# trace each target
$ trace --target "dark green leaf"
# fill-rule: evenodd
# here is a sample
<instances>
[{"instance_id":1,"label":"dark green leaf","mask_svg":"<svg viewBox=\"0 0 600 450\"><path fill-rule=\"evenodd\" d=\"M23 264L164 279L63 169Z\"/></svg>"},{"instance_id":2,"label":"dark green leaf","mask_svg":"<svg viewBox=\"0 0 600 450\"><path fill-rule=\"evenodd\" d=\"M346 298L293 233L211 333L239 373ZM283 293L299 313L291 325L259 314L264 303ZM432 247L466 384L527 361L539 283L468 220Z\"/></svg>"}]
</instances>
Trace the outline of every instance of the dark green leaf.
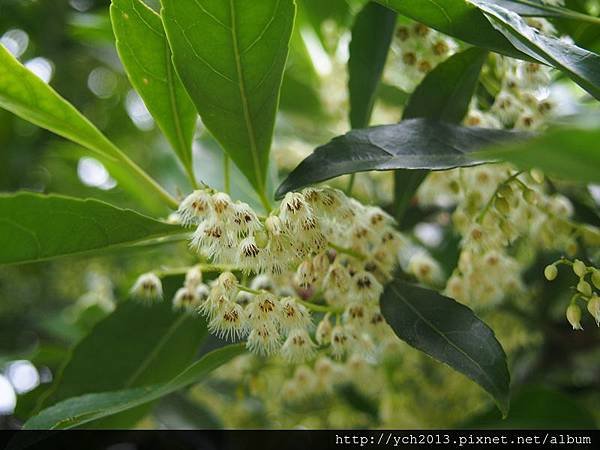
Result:
<instances>
[{"instance_id":1,"label":"dark green leaf","mask_svg":"<svg viewBox=\"0 0 600 450\"><path fill-rule=\"evenodd\" d=\"M458 167L475 165L486 160L476 160L467 154L497 142L522 136L523 134L509 131L463 127L451 124L423 119L410 119L395 125L387 125L355 130L338 137L318 148L295 168L277 190L276 197L281 197L287 192L342 175L364 171L404 169L421 169L442 170Z\"/></svg>"},{"instance_id":2,"label":"dark green leaf","mask_svg":"<svg viewBox=\"0 0 600 450\"><path fill-rule=\"evenodd\" d=\"M0 264L22 263L43 260L65 255L76 254L137 243L160 237L185 232L182 228L155 220L130 210L121 209L100 201L90 199L84 200L54 195L43 195L23 192L21 193L0 195Z\"/></svg>"},{"instance_id":3,"label":"dark green leaf","mask_svg":"<svg viewBox=\"0 0 600 450\"><path fill-rule=\"evenodd\" d=\"M433 119L453 123L460 123L467 113L471 100L476 88L482 66L485 61L487 52L478 48L472 48L456 54L434 68L417 87L411 96L403 114L403 119L422 118Z\"/></svg>"},{"instance_id":4,"label":"dark green leaf","mask_svg":"<svg viewBox=\"0 0 600 450\"><path fill-rule=\"evenodd\" d=\"M462 424L459 428L510 429L596 429L596 422L592 414L581 404L574 399L564 394L559 391L539 386L528 386L512 398L510 413L507 418L502 419L496 410L491 410Z\"/></svg>"},{"instance_id":5,"label":"dark green leaf","mask_svg":"<svg viewBox=\"0 0 600 450\"><path fill-rule=\"evenodd\" d=\"M553 37L540 34L537 30L530 26L517 14L499 6L494 2L486 0L468 0L485 12L491 23L520 51L541 63L554 67L562 71L597 99L600 99L600 56L563 40Z\"/></svg>"},{"instance_id":6,"label":"dark green leaf","mask_svg":"<svg viewBox=\"0 0 600 450\"><path fill-rule=\"evenodd\" d=\"M504 351L496 339L492 330L467 307L434 291L417 286L396 279L387 285L381 298L381 307L383 315L398 337L417 349L446 364L470 378L482 387L493 397L502 413L506 415L509 408L509 391L510 379Z\"/></svg>"},{"instance_id":7,"label":"dark green leaf","mask_svg":"<svg viewBox=\"0 0 600 450\"><path fill-rule=\"evenodd\" d=\"M201 343L207 335L206 323L198 316L174 312L170 301L176 289L181 286L182 280L178 279L169 286L165 284L165 301L149 306L132 301L126 301L118 305L117 309L94 328L73 350L69 360L55 381L52 394L44 403L45 406L73 397L92 392L100 392L117 390L164 382L171 379L193 361Z\"/></svg>"},{"instance_id":8,"label":"dark green leaf","mask_svg":"<svg viewBox=\"0 0 600 450\"><path fill-rule=\"evenodd\" d=\"M598 151L598 145L600 141L600 129L586 129L564 128L551 130L538 137L514 144L496 146L474 154L475 158L486 158L497 159L511 162L524 169L533 168L538 168L556 177L584 183L600 183L600 151Z\"/></svg>"},{"instance_id":9,"label":"dark green leaf","mask_svg":"<svg viewBox=\"0 0 600 450\"><path fill-rule=\"evenodd\" d=\"M513 57L523 58L524 54L515 49L507 39L488 22L482 12L465 0L376 0L380 3L396 11L400 14L422 23L443 33L479 47Z\"/></svg>"},{"instance_id":10,"label":"dark green leaf","mask_svg":"<svg viewBox=\"0 0 600 450\"><path fill-rule=\"evenodd\" d=\"M68 399L44 410L25 423L24 429L69 429L134 408L165 396L189 385L203 380L209 373L244 352L244 346L240 344L235 344L212 351L186 369L168 383L159 384L124 390L90 394Z\"/></svg>"},{"instance_id":11,"label":"dark green leaf","mask_svg":"<svg viewBox=\"0 0 600 450\"><path fill-rule=\"evenodd\" d=\"M349 78L348 85L350 101L350 122L352 128L362 128L368 126L378 87L385 64L396 24L396 13L376 3L369 2L360 12L357 16L352 31L352 39L349 46L348 74Z\"/></svg>"},{"instance_id":12,"label":"dark green leaf","mask_svg":"<svg viewBox=\"0 0 600 450\"><path fill-rule=\"evenodd\" d=\"M130 80L175 151L188 173L192 174L192 160L191 149L197 116L195 108L179 79L172 64L170 51L160 16L147 6L140 0L113 0L110 11L118 52Z\"/></svg>"},{"instance_id":13,"label":"dark green leaf","mask_svg":"<svg viewBox=\"0 0 600 450\"><path fill-rule=\"evenodd\" d=\"M477 85L481 68L488 52L477 48L472 48L460 53L455 54L429 72L410 97L403 114L403 119L420 118L426 118L440 120L452 123L460 123L468 111L469 105ZM394 209L397 220L401 223L405 212L415 193L430 171L424 170L410 170L402 169L396 171L394 177Z\"/></svg>"},{"instance_id":14,"label":"dark green leaf","mask_svg":"<svg viewBox=\"0 0 600 450\"><path fill-rule=\"evenodd\" d=\"M172 0L162 0L162 15L173 54L175 66L204 123L261 196L265 197L265 182L278 99L293 25L295 9L293 0L263 0L256 2L233 0L215 0L208 2Z\"/></svg>"}]
</instances>

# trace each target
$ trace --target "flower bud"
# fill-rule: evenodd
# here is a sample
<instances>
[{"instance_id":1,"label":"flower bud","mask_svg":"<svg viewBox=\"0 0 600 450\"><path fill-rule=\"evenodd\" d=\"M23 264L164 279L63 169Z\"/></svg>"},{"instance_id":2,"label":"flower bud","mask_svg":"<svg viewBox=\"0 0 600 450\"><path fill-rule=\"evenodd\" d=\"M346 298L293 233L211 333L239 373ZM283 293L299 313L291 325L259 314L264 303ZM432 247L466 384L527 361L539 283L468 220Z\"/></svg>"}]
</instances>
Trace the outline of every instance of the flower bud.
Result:
<instances>
[{"instance_id":1,"label":"flower bud","mask_svg":"<svg viewBox=\"0 0 600 450\"><path fill-rule=\"evenodd\" d=\"M594 294L590 300L588 301L587 308L589 312L595 320L597 325L600 326L600 298L598 295Z\"/></svg>"},{"instance_id":2,"label":"flower bud","mask_svg":"<svg viewBox=\"0 0 600 450\"><path fill-rule=\"evenodd\" d=\"M191 268L186 272L184 286L193 290L202 282L202 272L200 266L195 266Z\"/></svg>"},{"instance_id":3,"label":"flower bud","mask_svg":"<svg viewBox=\"0 0 600 450\"><path fill-rule=\"evenodd\" d=\"M578 305L572 304L567 308L566 315L567 319L572 326L574 330L581 330L583 329L580 322L581 318L581 310Z\"/></svg>"},{"instance_id":4,"label":"flower bud","mask_svg":"<svg viewBox=\"0 0 600 450\"><path fill-rule=\"evenodd\" d=\"M523 196L525 200L525 201L531 205L536 205L538 202L538 195L535 191L531 189L528 189L523 192Z\"/></svg>"},{"instance_id":5,"label":"flower bud","mask_svg":"<svg viewBox=\"0 0 600 450\"><path fill-rule=\"evenodd\" d=\"M506 198L501 197L497 197L494 203L495 208L502 214L507 215L510 213L510 205Z\"/></svg>"},{"instance_id":6,"label":"flower bud","mask_svg":"<svg viewBox=\"0 0 600 450\"><path fill-rule=\"evenodd\" d=\"M161 300L163 295L161 280L153 273L147 273L139 276L130 291L132 297L139 300L154 301Z\"/></svg>"},{"instance_id":7,"label":"flower bud","mask_svg":"<svg viewBox=\"0 0 600 450\"><path fill-rule=\"evenodd\" d=\"M545 278L549 281L551 281L555 280L558 274L558 270L556 266L552 264L545 267L544 274Z\"/></svg>"},{"instance_id":8,"label":"flower bud","mask_svg":"<svg viewBox=\"0 0 600 450\"><path fill-rule=\"evenodd\" d=\"M321 345L325 345L329 343L331 338L332 326L329 320L329 314L327 314L321 321L318 325L316 331L315 336L317 343Z\"/></svg>"},{"instance_id":9,"label":"flower bud","mask_svg":"<svg viewBox=\"0 0 600 450\"><path fill-rule=\"evenodd\" d=\"M544 173L537 169L531 169L529 173L531 177L535 182L539 184L543 183L544 179Z\"/></svg>"},{"instance_id":10,"label":"flower bud","mask_svg":"<svg viewBox=\"0 0 600 450\"><path fill-rule=\"evenodd\" d=\"M585 280L581 279L577 285L577 290L582 294L587 297L590 297L592 294L592 290L591 285L587 282Z\"/></svg>"},{"instance_id":11,"label":"flower bud","mask_svg":"<svg viewBox=\"0 0 600 450\"><path fill-rule=\"evenodd\" d=\"M598 289L600 289L600 270L594 268L592 274L591 279L594 286Z\"/></svg>"},{"instance_id":12,"label":"flower bud","mask_svg":"<svg viewBox=\"0 0 600 450\"><path fill-rule=\"evenodd\" d=\"M586 265L580 260L576 260L573 264L573 270L576 275L581 278L585 276L587 269Z\"/></svg>"}]
</instances>

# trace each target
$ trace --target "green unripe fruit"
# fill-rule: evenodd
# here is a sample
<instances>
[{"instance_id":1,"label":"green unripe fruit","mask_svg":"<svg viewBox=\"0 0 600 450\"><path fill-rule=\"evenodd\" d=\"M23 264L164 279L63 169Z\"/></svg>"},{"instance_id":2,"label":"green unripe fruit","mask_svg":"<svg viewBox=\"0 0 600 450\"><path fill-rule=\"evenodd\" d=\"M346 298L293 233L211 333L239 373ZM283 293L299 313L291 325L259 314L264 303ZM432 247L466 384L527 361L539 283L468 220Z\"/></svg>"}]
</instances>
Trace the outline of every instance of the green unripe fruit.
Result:
<instances>
[{"instance_id":1,"label":"green unripe fruit","mask_svg":"<svg viewBox=\"0 0 600 450\"><path fill-rule=\"evenodd\" d=\"M545 267L544 274L545 278L549 281L551 281L555 280L558 274L558 270L556 266L552 264Z\"/></svg>"},{"instance_id":2,"label":"green unripe fruit","mask_svg":"<svg viewBox=\"0 0 600 450\"><path fill-rule=\"evenodd\" d=\"M598 326L599 325L600 327L600 297L594 294L594 296L588 301L587 308L589 312L595 320Z\"/></svg>"},{"instance_id":3,"label":"green unripe fruit","mask_svg":"<svg viewBox=\"0 0 600 450\"><path fill-rule=\"evenodd\" d=\"M584 277L587 271L587 267L586 266L583 262L579 260L575 260L573 264L573 270L576 275L581 278Z\"/></svg>"},{"instance_id":4,"label":"green unripe fruit","mask_svg":"<svg viewBox=\"0 0 600 450\"><path fill-rule=\"evenodd\" d=\"M572 326L574 330L581 330L583 329L580 322L581 320L581 310L577 304L571 304L567 309L566 314L567 320Z\"/></svg>"},{"instance_id":5,"label":"green unripe fruit","mask_svg":"<svg viewBox=\"0 0 600 450\"><path fill-rule=\"evenodd\" d=\"M593 285L598 289L600 289L600 270L596 269L593 269L592 275L591 278Z\"/></svg>"},{"instance_id":6,"label":"green unripe fruit","mask_svg":"<svg viewBox=\"0 0 600 450\"><path fill-rule=\"evenodd\" d=\"M592 294L592 290L591 285L587 282L585 280L581 279L578 284L577 286L577 290L582 294L587 297L590 297Z\"/></svg>"}]
</instances>

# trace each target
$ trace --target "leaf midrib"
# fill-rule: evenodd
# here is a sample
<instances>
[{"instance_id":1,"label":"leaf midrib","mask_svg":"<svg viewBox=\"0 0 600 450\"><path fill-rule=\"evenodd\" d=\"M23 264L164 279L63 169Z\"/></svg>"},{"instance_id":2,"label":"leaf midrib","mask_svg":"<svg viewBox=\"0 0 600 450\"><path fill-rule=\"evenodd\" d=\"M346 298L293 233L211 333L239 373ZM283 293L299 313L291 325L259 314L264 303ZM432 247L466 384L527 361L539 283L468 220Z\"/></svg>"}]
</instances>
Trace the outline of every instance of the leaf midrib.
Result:
<instances>
[{"instance_id":1,"label":"leaf midrib","mask_svg":"<svg viewBox=\"0 0 600 450\"><path fill-rule=\"evenodd\" d=\"M236 71L238 78L238 84L246 128L248 135L254 168L255 168L256 182L261 192L264 192L264 184L258 156L258 152L255 132L249 108L248 99L246 93L246 89L243 70L241 63L241 57L236 28L236 20L234 0L229 0L230 9L231 33L234 55L236 66Z\"/></svg>"},{"instance_id":2,"label":"leaf midrib","mask_svg":"<svg viewBox=\"0 0 600 450\"><path fill-rule=\"evenodd\" d=\"M453 348L464 356L478 368L483 376L490 382L491 386L494 386L498 393L503 391L487 374L480 364L463 350L455 344L440 330L432 323L423 316L403 295L395 286L390 287L400 300L410 309L427 325L436 333L440 336Z\"/></svg>"}]
</instances>

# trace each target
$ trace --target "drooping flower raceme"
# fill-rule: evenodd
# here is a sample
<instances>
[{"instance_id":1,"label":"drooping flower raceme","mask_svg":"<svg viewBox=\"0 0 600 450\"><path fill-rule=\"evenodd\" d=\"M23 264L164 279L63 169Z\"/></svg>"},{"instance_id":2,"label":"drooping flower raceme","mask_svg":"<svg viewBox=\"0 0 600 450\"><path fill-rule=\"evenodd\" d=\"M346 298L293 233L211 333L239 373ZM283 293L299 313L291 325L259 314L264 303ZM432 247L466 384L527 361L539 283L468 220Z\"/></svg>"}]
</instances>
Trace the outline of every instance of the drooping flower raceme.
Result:
<instances>
[{"instance_id":1,"label":"drooping flower raceme","mask_svg":"<svg viewBox=\"0 0 600 450\"><path fill-rule=\"evenodd\" d=\"M180 223L195 228L189 245L201 258L232 269L223 272L208 285L203 283L203 275L197 266L187 271L185 285L177 291L173 300L175 308L199 312L207 318L210 332L229 340L246 339L249 350L262 355L279 354L289 362L302 362L314 357L319 346L329 348L333 356L338 357L354 352L367 354L376 351L374 340L386 334L378 303L384 284L390 277L407 240L394 227L394 220L380 208L363 205L338 190L327 188L308 188L300 192L288 193L277 209L266 217L260 217L248 204L233 200L226 194L208 189L194 191L182 201L178 213ZM313 315L326 312L316 328ZM250 277L249 286L239 280Z\"/></svg>"}]
</instances>

